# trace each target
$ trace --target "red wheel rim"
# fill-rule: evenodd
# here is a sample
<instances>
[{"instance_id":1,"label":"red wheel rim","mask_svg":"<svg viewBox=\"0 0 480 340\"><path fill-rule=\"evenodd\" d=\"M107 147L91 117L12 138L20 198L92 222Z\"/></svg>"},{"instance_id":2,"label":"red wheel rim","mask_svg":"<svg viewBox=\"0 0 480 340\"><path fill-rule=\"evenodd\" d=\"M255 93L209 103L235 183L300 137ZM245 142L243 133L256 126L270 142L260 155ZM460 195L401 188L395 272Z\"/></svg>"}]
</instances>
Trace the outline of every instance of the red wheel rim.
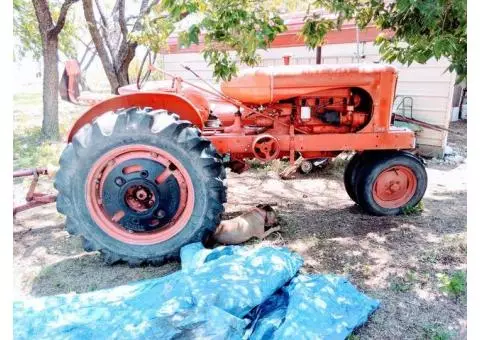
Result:
<instances>
[{"instance_id":1,"label":"red wheel rim","mask_svg":"<svg viewBox=\"0 0 480 340\"><path fill-rule=\"evenodd\" d=\"M128 145L113 149L95 162L87 177L86 186L86 197L87 207L93 220L104 232L115 239L125 243L140 245L150 245L166 241L180 232L184 227L192 214L194 206L194 191L192 182L188 173L181 163L169 153L156 147L145 145ZM122 172L128 176L132 173L142 172L142 165L131 165L123 167L124 164L143 161L163 167L163 171L155 179L155 183L151 183L147 180L138 184L139 180L125 182L124 196L117 198L124 201L123 209L114 213L108 210L110 198L105 196L104 188L110 180L110 174L122 167ZM164 211L159 207L161 194L155 189L155 185L163 185L168 178L169 184L173 181L178 192L178 198L177 207L167 223L157 228L155 222L155 218L160 222L159 211ZM137 214L141 217L150 208L154 209L157 204L156 217L151 219L151 226L154 230L142 231L134 231L120 223L125 214ZM134 202L132 195L139 200Z\"/></svg>"},{"instance_id":2,"label":"red wheel rim","mask_svg":"<svg viewBox=\"0 0 480 340\"><path fill-rule=\"evenodd\" d=\"M410 168L403 166L393 166L380 173L373 184L373 198L377 204L384 208L398 208L407 204L414 195L417 187L417 179L414 172Z\"/></svg>"},{"instance_id":3,"label":"red wheel rim","mask_svg":"<svg viewBox=\"0 0 480 340\"><path fill-rule=\"evenodd\" d=\"M261 135L255 139L252 145L252 152L256 158L262 161L268 161L276 159L280 151L279 143L278 143L277 139L270 135Z\"/></svg>"}]
</instances>

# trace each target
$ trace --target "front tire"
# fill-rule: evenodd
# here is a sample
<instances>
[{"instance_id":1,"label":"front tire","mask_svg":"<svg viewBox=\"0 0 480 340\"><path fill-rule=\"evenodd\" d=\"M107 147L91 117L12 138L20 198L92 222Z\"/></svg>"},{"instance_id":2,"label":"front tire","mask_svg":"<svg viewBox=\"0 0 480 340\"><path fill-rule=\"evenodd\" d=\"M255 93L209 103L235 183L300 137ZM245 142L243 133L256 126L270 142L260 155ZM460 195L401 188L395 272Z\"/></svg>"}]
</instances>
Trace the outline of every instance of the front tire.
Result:
<instances>
[{"instance_id":1,"label":"front tire","mask_svg":"<svg viewBox=\"0 0 480 340\"><path fill-rule=\"evenodd\" d=\"M428 182L426 170L422 162L416 156L404 151L391 153L379 152L376 157L370 157L369 161L358 171L355 187L355 194L359 204L363 209L372 214L381 216L390 215L399 215L405 208L416 206L424 196Z\"/></svg>"},{"instance_id":2,"label":"front tire","mask_svg":"<svg viewBox=\"0 0 480 340\"><path fill-rule=\"evenodd\" d=\"M358 168L361 166L362 158L362 153L355 153L351 158L347 164L344 171L344 186L347 193L352 200L356 203L358 203L355 191L356 176Z\"/></svg>"},{"instance_id":3,"label":"front tire","mask_svg":"<svg viewBox=\"0 0 480 340\"><path fill-rule=\"evenodd\" d=\"M200 132L188 122L179 120L177 116L162 110L155 111L132 108L115 113L107 113L78 131L61 156L60 167L55 180L55 187L58 191L57 210L67 217L66 227L69 233L82 236L86 251L100 250L108 264L123 261L135 266L143 263L160 264L169 259L178 257L180 248L187 243L203 241L207 233L213 231L220 221L221 214L224 210L223 204L226 200L225 173L220 157L208 140L200 136Z\"/></svg>"}]
</instances>

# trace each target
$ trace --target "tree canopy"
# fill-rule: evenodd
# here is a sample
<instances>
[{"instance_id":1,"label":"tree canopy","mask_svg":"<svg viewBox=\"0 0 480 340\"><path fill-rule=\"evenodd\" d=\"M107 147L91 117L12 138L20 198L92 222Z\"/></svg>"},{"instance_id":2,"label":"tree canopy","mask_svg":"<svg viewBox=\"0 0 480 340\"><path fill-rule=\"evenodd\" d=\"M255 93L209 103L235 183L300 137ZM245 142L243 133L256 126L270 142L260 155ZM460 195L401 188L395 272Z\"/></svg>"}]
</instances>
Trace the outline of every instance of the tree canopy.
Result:
<instances>
[{"instance_id":1,"label":"tree canopy","mask_svg":"<svg viewBox=\"0 0 480 340\"><path fill-rule=\"evenodd\" d=\"M304 27L303 33L308 46L314 47L321 43L328 30L323 29L326 25L330 28L339 25L346 20L354 20L361 30L372 22L378 29L392 34L380 34L374 42L379 46L379 50L383 60L390 62L397 61L401 63L410 65L412 62L425 63L431 58L439 59L444 56L450 63L449 70L457 73L457 81L463 80L467 74L467 0L400 0L394 1L372 0L316 0L314 5L336 14L338 19L335 23L331 20L320 18L309 18Z\"/></svg>"},{"instance_id":2,"label":"tree canopy","mask_svg":"<svg viewBox=\"0 0 480 340\"><path fill-rule=\"evenodd\" d=\"M322 44L327 33L333 29L340 29L344 21L353 21L362 29L371 23L384 32L378 36L375 42L378 46L382 59L388 62L397 61L408 65L414 62L424 63L431 58L447 58L450 63L449 71L456 71L458 82L465 78L467 73L466 53L467 49L466 16L467 5L466 0L399 0L395 1L379 0L315 0L306 10L302 35L307 46L314 48ZM184 47L199 43L200 35L203 34L205 47L202 52L205 59L213 67L214 75L217 79L228 79L237 72L237 61L253 67L259 60L257 50L267 48L279 33L285 31L286 27L278 12L280 10L305 10L305 4L297 1L278 2L280 1L239 0L211 1L205 0L187 0L181 1L163 0L145 21L146 30L137 34L134 39L154 50L158 50L165 44L166 38L173 31L174 25L187 16L194 14L201 18L180 31L179 40ZM317 14L309 8L322 9L336 16L334 20ZM236 52L237 58L233 57L228 51ZM169 15L158 15L166 11Z\"/></svg>"},{"instance_id":3,"label":"tree canopy","mask_svg":"<svg viewBox=\"0 0 480 340\"><path fill-rule=\"evenodd\" d=\"M18 39L14 45L14 59L22 59L29 51L36 61L42 58L42 42L37 20L32 2L29 0L13 0L13 31L14 37ZM75 46L75 42L77 27L70 13L69 17L66 21L64 26L59 35L59 49L63 54L69 58L74 58L77 52ZM61 1L49 1L51 11L54 21L58 20L62 3Z\"/></svg>"},{"instance_id":4,"label":"tree canopy","mask_svg":"<svg viewBox=\"0 0 480 340\"><path fill-rule=\"evenodd\" d=\"M132 17L122 14L127 24L130 19L136 21L135 26L122 41L133 46L137 43L146 46L156 52L165 47L167 39L174 30L179 36L179 43L185 47L199 43L202 36L204 45L202 53L207 63L213 67L214 78L227 80L238 71L237 62L253 66L259 62L258 50L267 48L280 32L286 31L286 27L280 13L299 11L305 12L302 36L307 46L313 48L322 45L328 32L340 28L345 21L354 22L362 29L372 23L382 32L376 40L382 59L387 62L397 61L409 65L413 62L425 63L428 59L445 57L450 63L449 70L456 72L458 82L467 76L467 0L315 0L311 3L295 0L280 1L276 0L225 0L221 1L205 0L158 0L150 2L142 0L141 7L150 9ZM19 39L14 51L15 58L21 58L28 50L37 59L41 57L41 40L32 4L29 0L14 0L14 34ZM73 20L68 20L59 37L59 50L69 58L76 54L74 42L76 26ZM52 16L57 19L60 9L61 1L50 1ZM334 15L334 19L317 14L310 8L321 9ZM114 8L121 8L124 1L115 1Z\"/></svg>"},{"instance_id":5,"label":"tree canopy","mask_svg":"<svg viewBox=\"0 0 480 340\"><path fill-rule=\"evenodd\" d=\"M202 53L209 65L213 66L213 73L216 78L228 79L237 72L237 61L250 66L256 65L259 61L258 49L265 49L275 38L278 33L285 31L286 27L277 12L266 6L263 1L240 0L210 1L204 0L189 0L183 1L163 0L144 22L145 30L136 34L133 38L156 52L165 45L165 40L178 24L188 16L198 19L179 32L179 42L183 47L188 47L192 44L198 44L202 34L205 46ZM237 59L233 58L230 51L237 53ZM168 15L162 14L167 11Z\"/></svg>"}]
</instances>

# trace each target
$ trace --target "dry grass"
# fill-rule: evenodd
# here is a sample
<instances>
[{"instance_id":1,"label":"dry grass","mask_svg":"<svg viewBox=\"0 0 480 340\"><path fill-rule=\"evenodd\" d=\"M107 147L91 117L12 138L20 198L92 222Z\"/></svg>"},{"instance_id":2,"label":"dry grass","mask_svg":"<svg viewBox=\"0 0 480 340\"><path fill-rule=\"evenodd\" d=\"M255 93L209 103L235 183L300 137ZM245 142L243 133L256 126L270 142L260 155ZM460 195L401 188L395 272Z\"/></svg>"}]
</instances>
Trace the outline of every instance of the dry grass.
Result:
<instances>
[{"instance_id":1,"label":"dry grass","mask_svg":"<svg viewBox=\"0 0 480 340\"><path fill-rule=\"evenodd\" d=\"M42 99L40 93L25 93L14 95L14 110L13 114L14 122L13 140L14 164L14 169L34 167L37 166L54 166L58 164L58 158L65 146L62 140L55 142L43 140L41 133L41 127L42 115L41 111ZM85 109L85 107L76 106L66 102L61 101L59 109L61 113L59 118L60 134L65 137L73 123L81 114Z\"/></svg>"},{"instance_id":2,"label":"dry grass","mask_svg":"<svg viewBox=\"0 0 480 340\"><path fill-rule=\"evenodd\" d=\"M381 301L381 306L366 325L355 332L350 339L466 339L466 301L459 279L466 271L466 164L442 166L436 163L428 167L429 185L423 204L423 212L393 217L375 217L364 214L348 197L343 188L342 173L345 160L337 160L321 171L317 171L307 176L299 174L294 180L282 181L276 173L284 166L279 161L266 167L259 166L241 175L229 173L229 202L226 206L225 218L229 218L257 203L276 203L276 209L280 215L282 231L261 242L253 240L247 243L254 246L269 245L286 246L302 255L306 261L302 271L310 273L332 273L345 275L363 291ZM39 296L70 292L82 292L119 285L136 280L165 275L179 268L179 263L170 263L160 267L130 268L126 265L104 266L98 254L85 254L78 238L69 236L64 230L64 217L56 213L53 205L20 214L14 224L14 262L15 296ZM466 153L466 124L453 126L464 132L464 138L455 140L454 148ZM23 189L19 183L16 188ZM23 155L20 149L18 157Z\"/></svg>"}]
</instances>

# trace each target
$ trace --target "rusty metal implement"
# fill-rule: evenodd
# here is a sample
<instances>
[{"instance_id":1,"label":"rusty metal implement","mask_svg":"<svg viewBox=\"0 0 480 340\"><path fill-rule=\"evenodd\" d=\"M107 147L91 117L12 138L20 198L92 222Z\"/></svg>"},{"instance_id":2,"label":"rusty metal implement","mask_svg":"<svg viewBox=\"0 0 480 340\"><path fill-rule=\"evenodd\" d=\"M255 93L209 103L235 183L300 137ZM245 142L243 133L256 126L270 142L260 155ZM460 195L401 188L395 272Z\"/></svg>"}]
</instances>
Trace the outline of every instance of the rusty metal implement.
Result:
<instances>
[{"instance_id":1,"label":"rusty metal implement","mask_svg":"<svg viewBox=\"0 0 480 340\"><path fill-rule=\"evenodd\" d=\"M13 178L26 177L33 176L33 178L28 191L25 198L26 202L25 204L18 206L13 208L13 214L14 216L18 213L32 208L55 202L56 200L56 195L37 192L35 191L40 175L49 175L48 168L32 168L30 169L23 169L13 172Z\"/></svg>"}]
</instances>

